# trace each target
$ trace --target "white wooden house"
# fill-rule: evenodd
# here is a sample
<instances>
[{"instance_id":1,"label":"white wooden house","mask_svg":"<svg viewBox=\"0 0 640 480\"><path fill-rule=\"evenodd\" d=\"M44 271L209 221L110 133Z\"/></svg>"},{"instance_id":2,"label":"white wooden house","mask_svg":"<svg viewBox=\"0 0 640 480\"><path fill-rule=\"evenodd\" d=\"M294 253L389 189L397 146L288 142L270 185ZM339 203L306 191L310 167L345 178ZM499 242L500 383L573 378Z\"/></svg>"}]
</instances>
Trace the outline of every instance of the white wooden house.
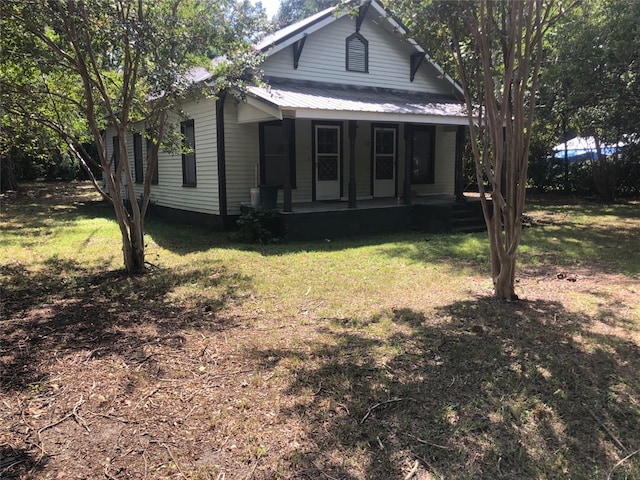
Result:
<instances>
[{"instance_id":1,"label":"white wooden house","mask_svg":"<svg viewBox=\"0 0 640 480\"><path fill-rule=\"evenodd\" d=\"M333 7L272 34L255 46L265 54L262 70L267 87L251 86L241 102L233 95L184 103L183 108L188 118L179 125L193 151L190 155L160 153L156 183L152 186L151 199L155 211L226 228L251 204L251 191L258 183L265 189L277 189L277 207L287 218L321 212L326 222L316 222L309 217L294 227L299 237L330 236L341 232L306 234L302 230L323 223L341 225L342 233L384 229L366 228L363 223L397 229L400 216L410 223L415 213L382 213L382 208L432 204L461 197L461 145L467 118L459 88L376 0L363 1L355 13ZM132 137L128 145L132 158L145 158L145 143ZM137 180L143 181L139 166Z\"/></svg>"}]
</instances>

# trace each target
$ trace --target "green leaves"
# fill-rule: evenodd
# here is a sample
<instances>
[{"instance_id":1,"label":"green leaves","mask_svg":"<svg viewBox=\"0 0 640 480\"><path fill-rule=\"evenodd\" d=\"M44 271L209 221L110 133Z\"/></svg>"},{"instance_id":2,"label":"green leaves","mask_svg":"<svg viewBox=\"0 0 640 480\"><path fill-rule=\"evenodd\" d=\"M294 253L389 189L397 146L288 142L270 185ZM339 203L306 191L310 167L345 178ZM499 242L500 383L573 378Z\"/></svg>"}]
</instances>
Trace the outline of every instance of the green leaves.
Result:
<instances>
[{"instance_id":1,"label":"green leaves","mask_svg":"<svg viewBox=\"0 0 640 480\"><path fill-rule=\"evenodd\" d=\"M3 58L2 95L2 111L11 113L23 121L43 126L64 142L80 162L86 165L96 161L101 167L102 180L89 172L96 188L113 204L123 237L123 250L127 271L134 272L144 268L143 222L149 199L151 175L146 173L142 206L132 201L130 211L123 207L125 199L137 199L126 142L128 133L142 124L152 146L147 153L147 172L155 171L159 148L172 128L169 118L170 112L178 112L182 101L193 94L216 94L219 89L235 82L252 66L253 55L250 46L253 30L263 19L248 1L222 0L6 0L1 3L3 28L2 42L12 54ZM118 137L112 145L119 145L118 155L108 154L103 133L107 127L113 128L108 135ZM201 74L197 79L192 75L194 67L205 67L218 76L205 82ZM224 69L213 71L211 58L223 55L227 56ZM96 146L97 159L88 153L83 144L90 138ZM114 158L118 158L117 170L112 169ZM5 40L6 31L16 34ZM106 190L102 188L103 178L107 186ZM169 144L175 137L168 135Z\"/></svg>"},{"instance_id":2,"label":"green leaves","mask_svg":"<svg viewBox=\"0 0 640 480\"><path fill-rule=\"evenodd\" d=\"M338 0L281 0L277 16L277 23L282 26L288 25L312 15L323 10L335 6L341 2Z\"/></svg>"},{"instance_id":3,"label":"green leaves","mask_svg":"<svg viewBox=\"0 0 640 480\"><path fill-rule=\"evenodd\" d=\"M633 133L640 106L640 81L640 29L636 21L640 13L640 3L615 0L586 1L581 8L561 26L558 38L558 61L548 76L548 83L556 83L559 93L557 101L559 109L566 113L570 125L585 135L597 134L605 141L616 142L622 133Z\"/></svg>"}]
</instances>

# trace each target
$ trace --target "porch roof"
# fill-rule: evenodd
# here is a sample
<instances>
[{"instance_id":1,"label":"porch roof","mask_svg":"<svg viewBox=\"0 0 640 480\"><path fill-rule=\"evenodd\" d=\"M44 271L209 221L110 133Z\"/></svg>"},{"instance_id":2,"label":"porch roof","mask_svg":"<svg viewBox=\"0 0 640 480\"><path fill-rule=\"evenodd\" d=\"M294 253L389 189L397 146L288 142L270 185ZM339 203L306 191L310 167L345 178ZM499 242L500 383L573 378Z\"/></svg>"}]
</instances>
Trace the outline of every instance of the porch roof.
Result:
<instances>
[{"instance_id":1,"label":"porch roof","mask_svg":"<svg viewBox=\"0 0 640 480\"><path fill-rule=\"evenodd\" d=\"M466 125L468 121L465 104L453 96L367 87L363 88L334 84L325 84L294 82L279 82L271 81L269 87L248 86L249 96L263 104L264 109L254 103L252 104L263 112L269 110L274 118L293 118L382 121L461 125ZM247 116L245 121L250 121L251 116Z\"/></svg>"}]
</instances>

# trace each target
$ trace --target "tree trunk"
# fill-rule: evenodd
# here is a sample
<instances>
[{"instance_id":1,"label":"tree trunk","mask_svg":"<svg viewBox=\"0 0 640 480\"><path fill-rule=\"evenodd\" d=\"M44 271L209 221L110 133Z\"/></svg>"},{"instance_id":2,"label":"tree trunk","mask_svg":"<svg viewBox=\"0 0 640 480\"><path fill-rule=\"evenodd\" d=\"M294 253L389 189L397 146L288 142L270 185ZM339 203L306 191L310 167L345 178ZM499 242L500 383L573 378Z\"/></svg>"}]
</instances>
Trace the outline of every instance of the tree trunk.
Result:
<instances>
[{"instance_id":1,"label":"tree trunk","mask_svg":"<svg viewBox=\"0 0 640 480\"><path fill-rule=\"evenodd\" d=\"M613 202L617 188L617 167L616 160L609 159L602 151L602 145L598 135L594 135L596 147L596 160L592 162L595 187L597 192L605 202Z\"/></svg>"},{"instance_id":2,"label":"tree trunk","mask_svg":"<svg viewBox=\"0 0 640 480\"><path fill-rule=\"evenodd\" d=\"M123 250L125 266L127 273L134 274L142 273L145 269L145 254L144 243L140 240L131 240L136 237L136 236L132 230L128 231L131 235L131 239L128 235L123 237Z\"/></svg>"},{"instance_id":3,"label":"tree trunk","mask_svg":"<svg viewBox=\"0 0 640 480\"><path fill-rule=\"evenodd\" d=\"M143 227L141 223L132 221L130 216L126 209L122 198L119 191L117 194L112 196L114 203L114 207L122 238L122 245L125 268L128 274L137 274L143 272L145 268L145 253L143 233Z\"/></svg>"},{"instance_id":4,"label":"tree trunk","mask_svg":"<svg viewBox=\"0 0 640 480\"><path fill-rule=\"evenodd\" d=\"M133 221L129 227L129 232L131 240L131 266L126 268L129 273L142 273L145 269L145 251L144 238L143 219L138 215L138 221Z\"/></svg>"},{"instance_id":5,"label":"tree trunk","mask_svg":"<svg viewBox=\"0 0 640 480\"><path fill-rule=\"evenodd\" d=\"M511 301L519 299L515 292L515 287L516 249L512 248L510 253L508 246L513 244L513 240L517 238L518 244L520 233L515 223L504 218L505 215L499 205L499 201L494 198L493 205L493 212L491 217L487 222L487 231L489 239L490 249L491 273L494 289L494 296L500 300ZM509 225L515 228L508 230L503 225ZM499 197L498 191L495 197Z\"/></svg>"},{"instance_id":6,"label":"tree trunk","mask_svg":"<svg viewBox=\"0 0 640 480\"><path fill-rule=\"evenodd\" d=\"M517 300L518 296L516 295L514 287L515 281L515 266L516 262L515 255L509 255L505 254L502 256L496 255L492 255L492 277L494 288L494 296L500 300L509 301Z\"/></svg>"},{"instance_id":7,"label":"tree trunk","mask_svg":"<svg viewBox=\"0 0 640 480\"><path fill-rule=\"evenodd\" d=\"M143 218L140 214L139 206L131 193L134 190L130 187L132 180L126 146L121 146L121 155L119 165L112 174L109 163L103 163L103 172L106 176L109 189L109 198L113 205L122 239L122 246L125 268L128 274L137 274L143 272L145 268L144 229ZM127 188L129 199L131 209L134 214L130 214L126 207L122 192L122 183L121 179L123 170L127 174L128 182ZM125 145L123 140L120 145ZM122 138L126 138L123 133Z\"/></svg>"},{"instance_id":8,"label":"tree trunk","mask_svg":"<svg viewBox=\"0 0 640 480\"><path fill-rule=\"evenodd\" d=\"M11 190L17 190L18 186L16 177L15 172L15 165L12 156L10 152L0 158L0 192L4 193L5 192Z\"/></svg>"}]
</instances>

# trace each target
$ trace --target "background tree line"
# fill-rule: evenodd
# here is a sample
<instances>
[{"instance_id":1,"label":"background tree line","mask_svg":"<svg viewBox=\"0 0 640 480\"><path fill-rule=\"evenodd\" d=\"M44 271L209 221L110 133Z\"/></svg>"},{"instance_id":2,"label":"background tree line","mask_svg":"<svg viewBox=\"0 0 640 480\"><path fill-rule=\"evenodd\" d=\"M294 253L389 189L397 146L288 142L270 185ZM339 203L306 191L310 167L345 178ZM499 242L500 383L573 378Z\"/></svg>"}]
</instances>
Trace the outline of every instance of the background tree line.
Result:
<instances>
[{"instance_id":1,"label":"background tree line","mask_svg":"<svg viewBox=\"0 0 640 480\"><path fill-rule=\"evenodd\" d=\"M541 82L535 140L532 146L531 167L531 185L541 190L550 190L599 195L607 201L617 196L636 196L640 194L640 150L637 123L640 113L640 30L637 20L640 10L640 3L622 0L587 0L564 18L548 38L549 55ZM551 147L575 135L595 138L594 161L564 164L562 151L557 153L558 162L545 161L553 154ZM615 155L605 155L603 146L625 144Z\"/></svg>"}]
</instances>

